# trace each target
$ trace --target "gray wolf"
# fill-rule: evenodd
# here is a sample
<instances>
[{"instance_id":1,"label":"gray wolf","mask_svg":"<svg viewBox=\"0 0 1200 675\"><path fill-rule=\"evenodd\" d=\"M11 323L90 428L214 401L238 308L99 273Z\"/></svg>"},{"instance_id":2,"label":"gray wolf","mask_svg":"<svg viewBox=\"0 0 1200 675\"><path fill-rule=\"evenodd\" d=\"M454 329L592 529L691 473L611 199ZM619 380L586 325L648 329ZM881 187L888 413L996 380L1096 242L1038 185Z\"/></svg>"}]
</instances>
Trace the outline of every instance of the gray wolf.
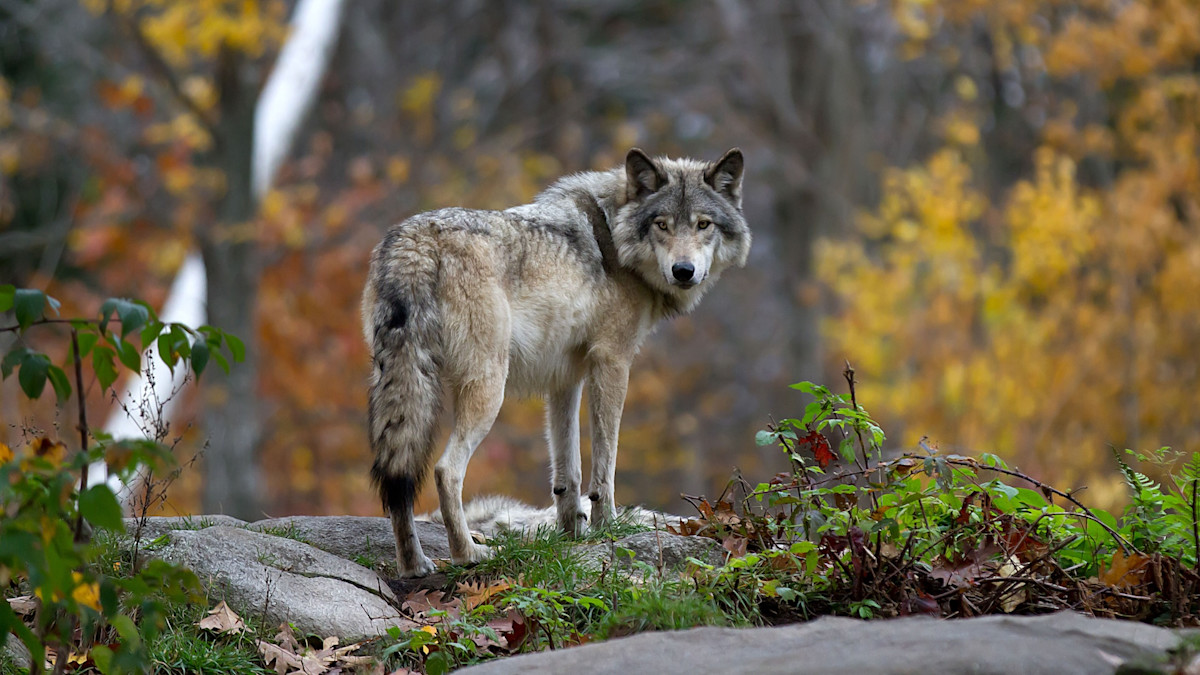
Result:
<instances>
[{"instance_id":1,"label":"gray wolf","mask_svg":"<svg viewBox=\"0 0 1200 675\"><path fill-rule=\"evenodd\" d=\"M614 516L614 478L618 431L631 363L644 338L661 319L690 311L726 268L745 265L752 238L741 209L744 156L735 147L716 162L649 157L637 148L629 151L624 166L604 172L585 172L561 178L528 204L497 212L451 208L414 216L390 228L373 252L362 304L364 334L373 362L368 397L369 437L375 457L371 474L393 523L400 574L407 577L424 576L435 569L415 536L412 507L430 463L443 387L453 398L455 421L449 442L433 473L453 561L465 565L488 557L488 548L471 540L460 496L469 457L492 426L506 394L545 397L552 484L558 527L578 535L587 520L580 498L579 408L584 387L588 392L593 462L588 489L591 525L600 527Z\"/></svg>"},{"instance_id":2,"label":"gray wolf","mask_svg":"<svg viewBox=\"0 0 1200 675\"><path fill-rule=\"evenodd\" d=\"M527 532L555 525L557 521L557 507L553 505L547 508L538 508L511 497L499 495L486 495L477 497L463 505L463 514L470 531L492 536L506 531ZM623 508L616 518L632 523L660 529L667 525L677 526L685 519L679 516L650 510L635 506ZM415 519L438 523L444 522L439 511L420 515ZM587 496L579 495L581 513L586 507Z\"/></svg>"}]
</instances>

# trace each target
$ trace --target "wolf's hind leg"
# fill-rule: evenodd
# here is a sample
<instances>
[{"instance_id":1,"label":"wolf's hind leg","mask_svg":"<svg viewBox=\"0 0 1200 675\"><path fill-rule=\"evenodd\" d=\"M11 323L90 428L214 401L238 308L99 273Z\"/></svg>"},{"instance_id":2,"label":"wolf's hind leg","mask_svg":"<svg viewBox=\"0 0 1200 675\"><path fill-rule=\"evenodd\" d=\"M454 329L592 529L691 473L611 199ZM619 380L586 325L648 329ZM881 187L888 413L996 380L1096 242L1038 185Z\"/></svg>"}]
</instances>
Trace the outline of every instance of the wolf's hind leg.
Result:
<instances>
[{"instance_id":1,"label":"wolf's hind leg","mask_svg":"<svg viewBox=\"0 0 1200 675\"><path fill-rule=\"evenodd\" d=\"M468 525L462 505L462 487L467 465L472 455L493 424L503 400L507 363L499 368L488 368L488 372L479 378L465 383L457 389L455 407L455 427L445 451L435 468L435 478L443 520L446 529L453 561L457 564L468 564L478 562L490 556L492 551L486 546L471 541Z\"/></svg>"},{"instance_id":2,"label":"wolf's hind leg","mask_svg":"<svg viewBox=\"0 0 1200 675\"><path fill-rule=\"evenodd\" d=\"M580 510L580 498L581 476L579 414L583 382L579 382L564 390L550 393L547 398L547 438L550 452L552 475L552 489L557 510L557 523L560 529L570 535L582 534L587 518Z\"/></svg>"},{"instance_id":3,"label":"wolf's hind leg","mask_svg":"<svg viewBox=\"0 0 1200 675\"><path fill-rule=\"evenodd\" d=\"M416 533L411 504L405 513L394 509L390 515L397 546L397 558L399 569L399 576L405 578L422 577L435 572L434 563L425 555Z\"/></svg>"}]
</instances>

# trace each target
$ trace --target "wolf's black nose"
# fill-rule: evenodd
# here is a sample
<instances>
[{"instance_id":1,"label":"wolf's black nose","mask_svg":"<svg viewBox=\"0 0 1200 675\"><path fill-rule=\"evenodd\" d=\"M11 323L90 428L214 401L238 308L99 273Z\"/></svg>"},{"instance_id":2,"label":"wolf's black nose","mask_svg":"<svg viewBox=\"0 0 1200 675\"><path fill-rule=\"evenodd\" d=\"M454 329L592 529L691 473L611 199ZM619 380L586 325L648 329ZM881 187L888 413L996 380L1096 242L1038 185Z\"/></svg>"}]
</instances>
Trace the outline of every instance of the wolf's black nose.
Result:
<instances>
[{"instance_id":1,"label":"wolf's black nose","mask_svg":"<svg viewBox=\"0 0 1200 675\"><path fill-rule=\"evenodd\" d=\"M672 273L675 279L682 282L690 281L694 274L695 268L690 262L680 262L674 264L672 267Z\"/></svg>"}]
</instances>

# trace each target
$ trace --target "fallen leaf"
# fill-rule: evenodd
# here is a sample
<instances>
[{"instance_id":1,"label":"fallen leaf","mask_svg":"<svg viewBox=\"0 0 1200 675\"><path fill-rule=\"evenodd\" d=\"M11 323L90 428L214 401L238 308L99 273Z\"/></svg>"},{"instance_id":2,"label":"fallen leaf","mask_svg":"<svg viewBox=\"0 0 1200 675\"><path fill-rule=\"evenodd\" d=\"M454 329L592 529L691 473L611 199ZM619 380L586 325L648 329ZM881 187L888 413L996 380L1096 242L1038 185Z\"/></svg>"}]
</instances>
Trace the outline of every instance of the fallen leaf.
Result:
<instances>
[{"instance_id":1,"label":"fallen leaf","mask_svg":"<svg viewBox=\"0 0 1200 675\"><path fill-rule=\"evenodd\" d=\"M402 609L409 611L416 620L428 620L432 618L429 614L435 611L443 611L453 618L457 618L461 612L461 599L449 597L444 593L436 590L423 589L410 594L402 604Z\"/></svg>"},{"instance_id":2,"label":"fallen leaf","mask_svg":"<svg viewBox=\"0 0 1200 675\"><path fill-rule=\"evenodd\" d=\"M1003 590L1003 594L1000 598L1001 609L1006 613L1011 613L1029 598L1029 588L1024 584L1017 583ZM998 575L1005 578L1013 576L1022 568L1019 560L1014 556L1008 556L1005 562L997 571Z\"/></svg>"},{"instance_id":3,"label":"fallen leaf","mask_svg":"<svg viewBox=\"0 0 1200 675\"><path fill-rule=\"evenodd\" d=\"M686 536L693 536L699 534L706 526L706 522L699 519L689 519L682 521L677 525L668 524L666 528L669 533Z\"/></svg>"},{"instance_id":4,"label":"fallen leaf","mask_svg":"<svg viewBox=\"0 0 1200 675\"><path fill-rule=\"evenodd\" d=\"M1106 585L1111 587L1124 588L1140 585L1144 582L1146 571L1150 558L1137 553L1126 557L1123 551L1119 549L1114 552L1110 566L1106 568L1102 565L1099 576L1099 580Z\"/></svg>"},{"instance_id":5,"label":"fallen leaf","mask_svg":"<svg viewBox=\"0 0 1200 675\"><path fill-rule=\"evenodd\" d=\"M722 547L726 550L730 552L733 557L741 557L746 554L749 542L747 538L737 535L729 535L722 540Z\"/></svg>"},{"instance_id":6,"label":"fallen leaf","mask_svg":"<svg viewBox=\"0 0 1200 675\"><path fill-rule=\"evenodd\" d=\"M279 675L284 675L295 668L299 668L302 662L296 654L282 648L275 644L264 641L258 641L257 646L260 653L263 656L265 664L269 667L274 665L275 672Z\"/></svg>"},{"instance_id":7,"label":"fallen leaf","mask_svg":"<svg viewBox=\"0 0 1200 675\"><path fill-rule=\"evenodd\" d=\"M717 503L715 510L715 520L721 524L731 526L741 524L741 518L734 512L732 501L722 500Z\"/></svg>"},{"instance_id":8,"label":"fallen leaf","mask_svg":"<svg viewBox=\"0 0 1200 675\"><path fill-rule=\"evenodd\" d=\"M528 623L526 619L514 610L510 610L508 615L510 630L502 631L499 633L505 640L508 649L513 652L518 651L529 637L530 633Z\"/></svg>"},{"instance_id":9,"label":"fallen leaf","mask_svg":"<svg viewBox=\"0 0 1200 675\"><path fill-rule=\"evenodd\" d=\"M208 612L208 616L202 619L196 624L199 628L216 632L222 634L237 634L245 631L246 627L242 619L228 607L223 600L214 608Z\"/></svg>"},{"instance_id":10,"label":"fallen leaf","mask_svg":"<svg viewBox=\"0 0 1200 675\"><path fill-rule=\"evenodd\" d=\"M368 664L373 660L366 656L355 656L351 653L362 647L361 642L338 648L339 639L333 636L324 638L320 649L314 649L297 641L288 624L283 624L280 631L275 637L277 644L264 641L257 641L258 648L268 666L274 665L275 671L280 675L321 675L325 673L340 673L342 668Z\"/></svg>"},{"instance_id":11,"label":"fallen leaf","mask_svg":"<svg viewBox=\"0 0 1200 675\"><path fill-rule=\"evenodd\" d=\"M467 605L467 610L470 611L483 604L499 594L510 589L510 584L505 580L499 580L485 586L480 582L470 583L457 583L457 590L463 597Z\"/></svg>"}]
</instances>

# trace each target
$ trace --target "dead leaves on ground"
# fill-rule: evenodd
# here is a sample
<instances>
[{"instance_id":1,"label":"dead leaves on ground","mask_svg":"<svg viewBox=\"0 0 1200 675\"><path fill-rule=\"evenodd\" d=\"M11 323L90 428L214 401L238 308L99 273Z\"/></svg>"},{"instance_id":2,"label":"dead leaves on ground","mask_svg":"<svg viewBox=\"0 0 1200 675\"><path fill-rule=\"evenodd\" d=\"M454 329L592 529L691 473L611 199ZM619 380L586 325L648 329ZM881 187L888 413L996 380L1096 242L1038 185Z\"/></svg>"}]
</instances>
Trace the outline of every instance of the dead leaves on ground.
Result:
<instances>
[{"instance_id":1,"label":"dead leaves on ground","mask_svg":"<svg viewBox=\"0 0 1200 675\"><path fill-rule=\"evenodd\" d=\"M463 637L456 628L450 628L450 623L486 604L494 604L503 593L513 588L509 580L502 579L497 581L487 582L479 581L458 583L454 594L437 590L422 589L409 594L401 603L402 611L409 620L425 625L421 630L434 631L445 630L453 641ZM499 654L506 654L518 651L530 636L529 621L518 612L512 609L489 620L485 624L500 640L496 640L483 633L477 633L466 636L480 648Z\"/></svg>"},{"instance_id":2,"label":"dead leaves on ground","mask_svg":"<svg viewBox=\"0 0 1200 675\"><path fill-rule=\"evenodd\" d=\"M238 634L247 630L242 619L228 607L223 600L216 607L209 611L208 615L196 624L199 628L221 634Z\"/></svg>"},{"instance_id":3,"label":"dead leaves on ground","mask_svg":"<svg viewBox=\"0 0 1200 675\"><path fill-rule=\"evenodd\" d=\"M359 642L339 648L339 639L335 637L324 638L319 648L310 645L307 640L303 642L297 640L290 626L282 623L279 632L273 638L274 642L260 640L256 642L259 651L268 667L273 667L278 675L336 675L347 669L372 663L372 657L352 655L362 646Z\"/></svg>"},{"instance_id":4,"label":"dead leaves on ground","mask_svg":"<svg viewBox=\"0 0 1200 675\"><path fill-rule=\"evenodd\" d=\"M457 590L463 597L467 605L467 610L470 611L481 605L488 603L501 593L511 589L511 585L504 579L486 584L482 582L461 582L457 584Z\"/></svg>"},{"instance_id":5,"label":"dead leaves on ground","mask_svg":"<svg viewBox=\"0 0 1200 675\"><path fill-rule=\"evenodd\" d=\"M687 536L701 536L711 538L721 543L722 547L734 558L742 557L752 550L764 548L774 540L775 527L765 518L747 518L740 515L735 511L732 501L724 499L718 500L715 505L702 498L687 498L700 513L701 517L684 520L676 524L667 524L666 531L672 534Z\"/></svg>"}]
</instances>

